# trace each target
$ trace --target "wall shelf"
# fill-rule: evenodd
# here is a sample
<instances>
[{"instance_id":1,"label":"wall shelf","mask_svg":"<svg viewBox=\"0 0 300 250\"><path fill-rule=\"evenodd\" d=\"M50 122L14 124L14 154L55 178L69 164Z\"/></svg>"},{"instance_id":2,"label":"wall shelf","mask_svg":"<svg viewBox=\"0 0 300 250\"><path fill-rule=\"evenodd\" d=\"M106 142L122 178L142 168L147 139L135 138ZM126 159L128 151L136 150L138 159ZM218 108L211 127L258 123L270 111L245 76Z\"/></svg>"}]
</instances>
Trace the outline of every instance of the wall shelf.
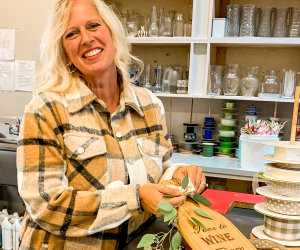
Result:
<instances>
[{"instance_id":1,"label":"wall shelf","mask_svg":"<svg viewBox=\"0 0 300 250\"><path fill-rule=\"evenodd\" d=\"M294 103L294 99L287 99L281 98L277 99L273 98L251 97L239 96L226 96L222 95L218 96L202 95L198 95L180 94L166 94L160 93L162 94L154 94L158 97L175 98L185 98L204 99L208 99L227 100L231 100L250 101L271 102L291 103Z\"/></svg>"},{"instance_id":2,"label":"wall shelf","mask_svg":"<svg viewBox=\"0 0 300 250\"><path fill-rule=\"evenodd\" d=\"M300 38L277 38L271 37L267 38L255 37L244 38L240 37L229 37L219 38L213 37L208 39L210 44L212 44L219 47L300 47Z\"/></svg>"}]
</instances>

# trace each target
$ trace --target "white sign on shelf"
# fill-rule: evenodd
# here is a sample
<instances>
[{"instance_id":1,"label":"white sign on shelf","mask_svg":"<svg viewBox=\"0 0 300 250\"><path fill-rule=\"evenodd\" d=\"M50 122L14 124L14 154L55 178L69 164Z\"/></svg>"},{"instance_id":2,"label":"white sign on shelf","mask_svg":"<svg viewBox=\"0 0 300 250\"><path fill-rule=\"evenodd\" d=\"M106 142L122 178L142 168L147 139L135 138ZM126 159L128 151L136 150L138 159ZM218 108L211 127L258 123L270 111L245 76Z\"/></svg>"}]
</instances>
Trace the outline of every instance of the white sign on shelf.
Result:
<instances>
[{"instance_id":1,"label":"white sign on shelf","mask_svg":"<svg viewBox=\"0 0 300 250\"><path fill-rule=\"evenodd\" d=\"M16 60L15 63L15 88L16 90L25 91L32 91L32 84L33 80L36 70L36 62L34 61L20 60Z\"/></svg>"},{"instance_id":2,"label":"white sign on shelf","mask_svg":"<svg viewBox=\"0 0 300 250\"><path fill-rule=\"evenodd\" d=\"M15 50L15 29L0 29L0 60L14 60Z\"/></svg>"},{"instance_id":3,"label":"white sign on shelf","mask_svg":"<svg viewBox=\"0 0 300 250\"><path fill-rule=\"evenodd\" d=\"M14 61L0 61L0 89L3 90L15 91L14 76Z\"/></svg>"}]
</instances>

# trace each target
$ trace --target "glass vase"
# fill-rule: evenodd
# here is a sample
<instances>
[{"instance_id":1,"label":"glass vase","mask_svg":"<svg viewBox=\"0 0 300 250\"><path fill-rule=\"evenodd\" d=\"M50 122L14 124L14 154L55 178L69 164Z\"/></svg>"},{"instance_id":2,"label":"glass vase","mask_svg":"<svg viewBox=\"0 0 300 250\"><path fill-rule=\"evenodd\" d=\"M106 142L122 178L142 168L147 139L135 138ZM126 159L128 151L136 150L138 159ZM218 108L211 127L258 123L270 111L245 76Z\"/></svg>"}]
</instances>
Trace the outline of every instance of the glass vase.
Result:
<instances>
[{"instance_id":1,"label":"glass vase","mask_svg":"<svg viewBox=\"0 0 300 250\"><path fill-rule=\"evenodd\" d=\"M241 84L241 88L243 96L254 97L257 91L259 84L259 79L254 75L256 70L256 67L249 67L247 68L248 74L247 76L242 78Z\"/></svg>"},{"instance_id":2,"label":"glass vase","mask_svg":"<svg viewBox=\"0 0 300 250\"><path fill-rule=\"evenodd\" d=\"M225 30L225 36L228 37L238 37L239 35L240 16L240 6L235 4L233 5L227 5L227 14Z\"/></svg>"},{"instance_id":3,"label":"glass vase","mask_svg":"<svg viewBox=\"0 0 300 250\"><path fill-rule=\"evenodd\" d=\"M240 37L254 37L255 33L255 26L256 10L256 6L251 4L247 4L242 6L242 14L240 30Z\"/></svg>"},{"instance_id":4,"label":"glass vase","mask_svg":"<svg viewBox=\"0 0 300 250\"><path fill-rule=\"evenodd\" d=\"M223 85L223 74L224 68L223 66L215 65L211 65L210 68L209 80L208 89L208 94L211 95L220 95L222 91Z\"/></svg>"},{"instance_id":5,"label":"glass vase","mask_svg":"<svg viewBox=\"0 0 300 250\"><path fill-rule=\"evenodd\" d=\"M161 79L162 71L162 65L158 65L157 69L156 78L156 83L153 89L153 93L161 93L162 91Z\"/></svg>"},{"instance_id":6,"label":"glass vase","mask_svg":"<svg viewBox=\"0 0 300 250\"><path fill-rule=\"evenodd\" d=\"M276 8L275 11L275 21L273 31L273 37L287 37L287 22L288 12L289 8Z\"/></svg>"},{"instance_id":7,"label":"glass vase","mask_svg":"<svg viewBox=\"0 0 300 250\"><path fill-rule=\"evenodd\" d=\"M223 89L224 95L231 96L236 96L238 93L241 83L241 76L238 75L239 64L228 64L227 68L228 68L227 72L224 77L223 82Z\"/></svg>"},{"instance_id":8,"label":"glass vase","mask_svg":"<svg viewBox=\"0 0 300 250\"><path fill-rule=\"evenodd\" d=\"M275 14L275 8L270 7L266 7L264 8L260 8L260 15L259 24L258 28L257 37L271 37L271 26L272 18Z\"/></svg>"}]
</instances>

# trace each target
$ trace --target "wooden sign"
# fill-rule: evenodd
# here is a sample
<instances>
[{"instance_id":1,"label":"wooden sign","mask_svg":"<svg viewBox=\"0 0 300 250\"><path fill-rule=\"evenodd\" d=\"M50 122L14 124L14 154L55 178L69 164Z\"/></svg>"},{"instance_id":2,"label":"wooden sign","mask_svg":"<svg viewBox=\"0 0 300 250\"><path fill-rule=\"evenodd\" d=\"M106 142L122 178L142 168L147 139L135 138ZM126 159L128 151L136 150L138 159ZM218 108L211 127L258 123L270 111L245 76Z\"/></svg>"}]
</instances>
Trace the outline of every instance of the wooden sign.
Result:
<instances>
[{"instance_id":1,"label":"wooden sign","mask_svg":"<svg viewBox=\"0 0 300 250\"><path fill-rule=\"evenodd\" d=\"M179 207L178 212L179 219L178 222L178 228L180 232L186 241L193 250L203 249L220 250L254 250L256 249L242 233L225 217L209 208L208 208L203 205L198 205L192 200L188 199L184 205ZM195 211L196 208L199 208L213 218L213 220L201 217ZM189 217L193 217L199 220L206 228L206 230L198 226L195 226L189 218Z\"/></svg>"},{"instance_id":2,"label":"wooden sign","mask_svg":"<svg viewBox=\"0 0 300 250\"><path fill-rule=\"evenodd\" d=\"M206 250L257 250L242 233L226 218L217 212L207 207L188 198L184 204L178 208L178 228L181 234L185 240L193 250L205 249ZM213 219L206 218L199 215L195 212L195 209L199 209L203 211ZM195 218L203 224L207 228L205 229L196 225L191 221L191 217ZM165 185L174 185L178 186L171 180L162 182Z\"/></svg>"}]
</instances>

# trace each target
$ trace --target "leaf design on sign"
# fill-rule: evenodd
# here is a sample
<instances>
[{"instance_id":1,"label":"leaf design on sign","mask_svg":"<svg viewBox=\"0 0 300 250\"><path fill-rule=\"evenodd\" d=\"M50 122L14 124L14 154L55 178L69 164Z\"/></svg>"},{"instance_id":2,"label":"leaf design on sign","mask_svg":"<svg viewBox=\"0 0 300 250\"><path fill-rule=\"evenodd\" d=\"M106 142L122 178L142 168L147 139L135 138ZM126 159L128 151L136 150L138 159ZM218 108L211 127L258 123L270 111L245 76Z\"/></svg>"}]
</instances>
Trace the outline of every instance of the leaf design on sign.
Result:
<instances>
[{"instance_id":1,"label":"leaf design on sign","mask_svg":"<svg viewBox=\"0 0 300 250\"><path fill-rule=\"evenodd\" d=\"M177 232L172 238L171 243L172 249L177 250L181 245L182 237L180 233L179 232L178 230Z\"/></svg>"},{"instance_id":2,"label":"leaf design on sign","mask_svg":"<svg viewBox=\"0 0 300 250\"><path fill-rule=\"evenodd\" d=\"M138 248L150 246L154 243L155 237L155 235L151 234L147 234L143 236L137 247Z\"/></svg>"},{"instance_id":3,"label":"leaf design on sign","mask_svg":"<svg viewBox=\"0 0 300 250\"><path fill-rule=\"evenodd\" d=\"M168 212L165 212L164 218L164 222L168 221L174 218L177 214L177 212L175 208L173 208L172 211Z\"/></svg>"},{"instance_id":4,"label":"leaf design on sign","mask_svg":"<svg viewBox=\"0 0 300 250\"><path fill-rule=\"evenodd\" d=\"M191 217L192 220L194 224L204 229L205 230L207 230L205 226L199 221L195 218L193 217Z\"/></svg>"},{"instance_id":5,"label":"leaf design on sign","mask_svg":"<svg viewBox=\"0 0 300 250\"><path fill-rule=\"evenodd\" d=\"M212 220L213 218L208 215L208 214L203 211L199 209L195 209L195 212L199 215L201 216Z\"/></svg>"},{"instance_id":6,"label":"leaf design on sign","mask_svg":"<svg viewBox=\"0 0 300 250\"><path fill-rule=\"evenodd\" d=\"M187 185L188 187L189 182L189 178L186 176L185 176L182 181L182 185L181 185L183 189L186 189Z\"/></svg>"},{"instance_id":7,"label":"leaf design on sign","mask_svg":"<svg viewBox=\"0 0 300 250\"><path fill-rule=\"evenodd\" d=\"M212 205L204 196L200 195L194 195L193 198L195 200L198 202L199 202L208 207L210 207Z\"/></svg>"},{"instance_id":8,"label":"leaf design on sign","mask_svg":"<svg viewBox=\"0 0 300 250\"><path fill-rule=\"evenodd\" d=\"M161 201L163 202L160 202L157 206L163 210L168 212L172 211L173 207L170 203L166 201Z\"/></svg>"}]
</instances>

